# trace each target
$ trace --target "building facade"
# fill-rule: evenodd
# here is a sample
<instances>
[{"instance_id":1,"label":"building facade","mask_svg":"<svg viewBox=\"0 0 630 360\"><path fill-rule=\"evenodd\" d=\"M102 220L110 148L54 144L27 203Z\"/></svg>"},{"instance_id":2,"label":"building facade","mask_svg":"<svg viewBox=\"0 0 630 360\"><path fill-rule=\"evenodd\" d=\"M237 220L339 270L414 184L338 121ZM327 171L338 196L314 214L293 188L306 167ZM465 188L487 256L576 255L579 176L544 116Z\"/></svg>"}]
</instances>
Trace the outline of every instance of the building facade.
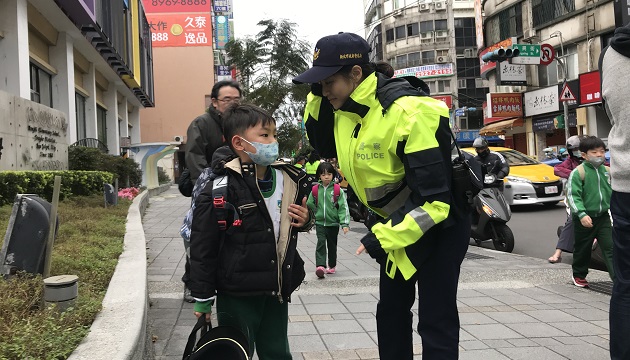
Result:
<instances>
[{"instance_id":1,"label":"building facade","mask_svg":"<svg viewBox=\"0 0 630 360\"><path fill-rule=\"evenodd\" d=\"M598 61L601 51L609 42L615 28L614 0L487 0L482 3L484 12L483 33L486 50L511 47L515 44L528 45L534 53L525 53L528 61L512 60L512 64L504 63L498 65L485 63L480 59L482 73L488 77L493 100L486 106L491 109L505 109L495 99L508 99L510 94L518 94L522 96L520 104L521 113L506 113L502 116L491 116L491 111L487 112L482 133L504 135L509 146L533 156L542 156L542 149L549 147L561 148L565 143L565 131L562 124L568 122L570 134L585 134L598 136L606 141L611 125L601 104L601 99ZM519 69L523 72L523 82L516 86L507 84L497 74ZM530 57L535 58L535 51L540 51L539 63L529 63ZM568 119L564 118L563 100L568 102ZM515 65L516 61L528 64Z\"/></svg>"},{"instance_id":2,"label":"building facade","mask_svg":"<svg viewBox=\"0 0 630 360\"><path fill-rule=\"evenodd\" d=\"M8 95L28 100L59 111L67 123L64 127L64 142L70 145L88 139L98 139L94 143L111 154L118 155L132 144L140 142L140 109L154 106L153 89L153 68L151 35L141 0L98 1L91 0L1 0L0 8L0 91ZM19 166L8 162L2 166L7 170L19 170ZM8 144L4 142L5 151Z\"/></svg>"},{"instance_id":3,"label":"building facade","mask_svg":"<svg viewBox=\"0 0 630 360\"><path fill-rule=\"evenodd\" d=\"M425 81L431 90L431 95L446 102L453 114L453 126L462 130L478 130L482 125L482 105L487 93L487 82L480 78L475 29L474 2L465 0L431 1L388 0L365 1L365 21L367 38L372 48L371 61L388 61L395 70L395 76L415 76Z\"/></svg>"}]
</instances>

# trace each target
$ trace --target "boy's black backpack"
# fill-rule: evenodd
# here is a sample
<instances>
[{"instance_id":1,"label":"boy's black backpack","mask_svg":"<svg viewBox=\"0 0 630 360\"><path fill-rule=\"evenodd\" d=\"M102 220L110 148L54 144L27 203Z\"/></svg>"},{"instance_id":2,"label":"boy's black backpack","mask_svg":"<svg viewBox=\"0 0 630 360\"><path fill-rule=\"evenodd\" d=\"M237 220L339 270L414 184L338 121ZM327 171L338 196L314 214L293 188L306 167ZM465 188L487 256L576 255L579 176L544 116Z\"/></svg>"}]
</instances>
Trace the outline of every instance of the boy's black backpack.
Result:
<instances>
[{"instance_id":1,"label":"boy's black backpack","mask_svg":"<svg viewBox=\"0 0 630 360\"><path fill-rule=\"evenodd\" d=\"M183 355L183 360L209 360L213 359L222 360L248 360L249 348L249 343L246 335L235 327L229 326L222 326L212 327L211 323L205 321L205 316L200 316L189 337ZM197 332L202 332L198 342L197 340Z\"/></svg>"},{"instance_id":2,"label":"boy's black backpack","mask_svg":"<svg viewBox=\"0 0 630 360\"><path fill-rule=\"evenodd\" d=\"M186 197L191 197L193 191L194 185L191 178L189 169L187 167L180 175L178 182L178 188L181 194Z\"/></svg>"}]
</instances>

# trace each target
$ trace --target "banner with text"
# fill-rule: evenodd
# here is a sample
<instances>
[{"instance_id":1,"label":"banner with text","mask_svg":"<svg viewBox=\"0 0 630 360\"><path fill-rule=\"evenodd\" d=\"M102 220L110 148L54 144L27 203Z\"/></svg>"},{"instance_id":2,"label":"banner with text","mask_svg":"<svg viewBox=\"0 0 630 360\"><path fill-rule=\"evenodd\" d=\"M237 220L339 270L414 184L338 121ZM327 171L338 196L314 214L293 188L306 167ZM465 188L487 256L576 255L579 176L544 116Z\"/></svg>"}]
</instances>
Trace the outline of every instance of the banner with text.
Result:
<instances>
[{"instance_id":1,"label":"banner with text","mask_svg":"<svg viewBox=\"0 0 630 360\"><path fill-rule=\"evenodd\" d=\"M580 104L583 105L599 103L602 101L601 88L601 79L599 71L592 71L594 72L585 73L579 75L580 99Z\"/></svg>"},{"instance_id":2,"label":"banner with text","mask_svg":"<svg viewBox=\"0 0 630 360\"><path fill-rule=\"evenodd\" d=\"M210 22L210 15L186 13L179 13L177 14L147 14L147 18L152 32L152 41L153 47L177 47L200 46L211 46L212 31Z\"/></svg>"},{"instance_id":3,"label":"banner with text","mask_svg":"<svg viewBox=\"0 0 630 360\"><path fill-rule=\"evenodd\" d=\"M556 85L529 92L524 93L524 110L526 116L532 116L560 111L560 105L558 97L558 86Z\"/></svg>"},{"instance_id":4,"label":"banner with text","mask_svg":"<svg viewBox=\"0 0 630 360\"><path fill-rule=\"evenodd\" d=\"M523 117L522 97L520 93L487 93L488 115L489 118L496 117Z\"/></svg>"},{"instance_id":5,"label":"banner with text","mask_svg":"<svg viewBox=\"0 0 630 360\"><path fill-rule=\"evenodd\" d=\"M413 76L420 78L427 78L445 76L450 76L454 74L452 62L447 64L439 64L420 66L395 70L394 77Z\"/></svg>"},{"instance_id":6,"label":"banner with text","mask_svg":"<svg viewBox=\"0 0 630 360\"><path fill-rule=\"evenodd\" d=\"M156 13L181 13L204 12L209 14L211 9L211 0L143 0L144 9L147 14Z\"/></svg>"},{"instance_id":7,"label":"banner with text","mask_svg":"<svg viewBox=\"0 0 630 360\"><path fill-rule=\"evenodd\" d=\"M228 18L227 16L215 16L214 19L215 33L214 31L215 39L216 49L225 49L225 45L230 39L230 28Z\"/></svg>"}]
</instances>

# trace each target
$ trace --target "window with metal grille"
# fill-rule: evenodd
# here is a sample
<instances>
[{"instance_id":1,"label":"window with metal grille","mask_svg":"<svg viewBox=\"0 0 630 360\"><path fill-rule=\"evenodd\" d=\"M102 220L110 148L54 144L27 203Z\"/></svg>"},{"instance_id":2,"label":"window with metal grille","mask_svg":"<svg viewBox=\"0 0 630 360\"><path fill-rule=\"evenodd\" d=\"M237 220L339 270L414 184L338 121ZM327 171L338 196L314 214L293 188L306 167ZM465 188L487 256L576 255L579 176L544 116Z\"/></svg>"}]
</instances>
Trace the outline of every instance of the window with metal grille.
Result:
<instances>
[{"instance_id":1,"label":"window with metal grille","mask_svg":"<svg viewBox=\"0 0 630 360\"><path fill-rule=\"evenodd\" d=\"M408 24L407 25L407 36L417 36L419 33L419 24L416 22Z\"/></svg>"},{"instance_id":2,"label":"window with metal grille","mask_svg":"<svg viewBox=\"0 0 630 360\"><path fill-rule=\"evenodd\" d=\"M394 40L394 29L387 29L385 33L386 35L386 41L387 43L395 41Z\"/></svg>"},{"instance_id":3,"label":"window with metal grille","mask_svg":"<svg viewBox=\"0 0 630 360\"><path fill-rule=\"evenodd\" d=\"M421 21L420 24L420 32L423 33L429 32L434 30L434 26L433 21Z\"/></svg>"},{"instance_id":4,"label":"window with metal grille","mask_svg":"<svg viewBox=\"0 0 630 360\"><path fill-rule=\"evenodd\" d=\"M447 24L447 20L435 20L435 30L448 30Z\"/></svg>"},{"instance_id":5,"label":"window with metal grille","mask_svg":"<svg viewBox=\"0 0 630 360\"><path fill-rule=\"evenodd\" d=\"M450 80L438 80L437 83L437 92L443 93L444 92L450 92Z\"/></svg>"},{"instance_id":6,"label":"window with metal grille","mask_svg":"<svg viewBox=\"0 0 630 360\"><path fill-rule=\"evenodd\" d=\"M425 64L434 64L435 62L435 51L431 50L429 51L423 51L422 54L422 63Z\"/></svg>"},{"instance_id":7,"label":"window with metal grille","mask_svg":"<svg viewBox=\"0 0 630 360\"><path fill-rule=\"evenodd\" d=\"M407 63L409 67L412 67L421 65L421 57L420 52L412 52L414 53L409 53L408 56Z\"/></svg>"},{"instance_id":8,"label":"window with metal grille","mask_svg":"<svg viewBox=\"0 0 630 360\"><path fill-rule=\"evenodd\" d=\"M404 25L394 28L396 29L395 30L396 40L404 39L406 36L406 30Z\"/></svg>"},{"instance_id":9,"label":"window with metal grille","mask_svg":"<svg viewBox=\"0 0 630 360\"><path fill-rule=\"evenodd\" d=\"M396 69L400 69L408 67L407 66L407 55L401 55L396 57L396 61L395 65Z\"/></svg>"},{"instance_id":10,"label":"window with metal grille","mask_svg":"<svg viewBox=\"0 0 630 360\"><path fill-rule=\"evenodd\" d=\"M487 44L494 44L510 37L522 35L523 32L522 27L522 12L521 3L518 3L504 10L503 10L486 21L485 28L484 30Z\"/></svg>"},{"instance_id":11,"label":"window with metal grille","mask_svg":"<svg viewBox=\"0 0 630 360\"><path fill-rule=\"evenodd\" d=\"M83 139L87 137L86 130L86 98L79 93L75 93L75 108L76 114L77 136L77 140Z\"/></svg>"},{"instance_id":12,"label":"window with metal grille","mask_svg":"<svg viewBox=\"0 0 630 360\"><path fill-rule=\"evenodd\" d=\"M554 20L575 10L575 0L532 0L532 10L533 26L537 27L553 21Z\"/></svg>"}]
</instances>

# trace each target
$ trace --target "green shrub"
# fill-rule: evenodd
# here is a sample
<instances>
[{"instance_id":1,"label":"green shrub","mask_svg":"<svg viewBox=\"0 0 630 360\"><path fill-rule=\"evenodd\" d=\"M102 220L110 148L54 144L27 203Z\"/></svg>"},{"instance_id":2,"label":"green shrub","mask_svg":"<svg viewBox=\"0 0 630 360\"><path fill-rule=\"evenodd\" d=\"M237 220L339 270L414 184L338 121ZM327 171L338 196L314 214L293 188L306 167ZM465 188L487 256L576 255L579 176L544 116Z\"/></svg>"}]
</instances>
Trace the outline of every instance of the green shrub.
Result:
<instances>
[{"instance_id":1,"label":"green shrub","mask_svg":"<svg viewBox=\"0 0 630 360\"><path fill-rule=\"evenodd\" d=\"M114 174L119 180L119 187L140 187L142 180L142 172L139 167L139 164L132 159L106 154L95 148L77 146L68 148L69 164L69 170L105 171Z\"/></svg>"},{"instance_id":2,"label":"green shrub","mask_svg":"<svg viewBox=\"0 0 630 360\"><path fill-rule=\"evenodd\" d=\"M36 194L50 201L52 200L52 196L54 184L54 177L57 175L61 176L61 182L60 199L62 200L72 195L82 195L84 196L103 193L103 183L112 183L113 179L113 174L108 172L96 171L5 171L0 173L0 205L8 204L13 202L16 194Z\"/></svg>"},{"instance_id":3,"label":"green shrub","mask_svg":"<svg viewBox=\"0 0 630 360\"><path fill-rule=\"evenodd\" d=\"M163 184L170 183L171 181L171 179L162 167L157 167L158 175L158 180L159 184Z\"/></svg>"}]
</instances>

